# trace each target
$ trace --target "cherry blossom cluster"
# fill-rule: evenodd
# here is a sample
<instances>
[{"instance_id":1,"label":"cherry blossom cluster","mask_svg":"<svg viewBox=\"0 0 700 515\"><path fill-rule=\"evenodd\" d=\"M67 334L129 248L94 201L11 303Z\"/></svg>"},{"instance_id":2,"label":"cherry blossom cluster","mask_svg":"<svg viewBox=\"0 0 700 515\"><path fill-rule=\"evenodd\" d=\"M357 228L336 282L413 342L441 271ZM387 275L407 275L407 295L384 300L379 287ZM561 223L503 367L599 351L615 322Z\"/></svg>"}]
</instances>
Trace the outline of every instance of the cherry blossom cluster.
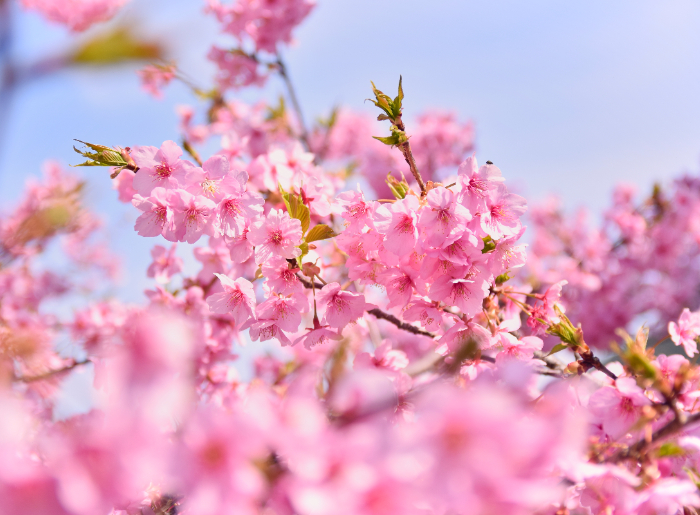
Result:
<instances>
[{"instance_id":1,"label":"cherry blossom cluster","mask_svg":"<svg viewBox=\"0 0 700 515\"><path fill-rule=\"evenodd\" d=\"M79 32L85 30L94 24L111 19L128 0L20 0L21 5L25 8L38 11L47 19L53 22L64 24L73 31Z\"/></svg>"},{"instance_id":2,"label":"cherry blossom cluster","mask_svg":"<svg viewBox=\"0 0 700 515\"><path fill-rule=\"evenodd\" d=\"M526 200L508 189L501 170L489 160L479 166L473 150L473 127L450 113L430 111L405 121L403 80L394 98L371 86L382 126L374 126L367 116L342 108L307 130L293 88L287 102L250 104L231 98L228 89L261 85L259 70L292 88L280 50L314 5L306 0L251 0L206 6L242 48L212 51L220 66L203 106L179 108L181 137L155 146L108 147L85 142L83 166L107 167L117 195L134 216L134 237L153 238L150 255L140 271L153 280L142 304L126 305L93 288L114 276L115 263L98 219L83 206L83 184L51 164L42 182L31 182L20 204L0 215L0 510L9 515L396 515L480 515L497 513L541 515L689 515L700 510L700 368L684 356L663 354L666 339L693 358L700 336L696 226L697 180L683 178L668 197L659 188L643 205L634 205L629 189L620 189L600 231L564 219L551 204L531 211L535 232L530 249L525 243ZM73 373L91 372L95 401L77 414L62 415L59 404ZM174 65L148 67L141 75L151 94L183 76ZM630 329L632 322L652 312L654 325ZM602 346L616 353L613 361L598 351Z\"/></svg>"},{"instance_id":3,"label":"cherry blossom cluster","mask_svg":"<svg viewBox=\"0 0 700 515\"><path fill-rule=\"evenodd\" d=\"M676 319L684 307L697 308L700 304L698 273L700 269L700 241L697 222L700 211L700 182L694 177L683 177L675 182L667 191L659 186L648 199L639 204L635 203L634 190L628 186L619 186L613 194L613 206L607 210L600 228L593 228L587 221L585 211L580 211L572 217L563 216L555 200L534 208L532 214L534 238L528 261L528 268L536 289L563 280L569 281L563 297L569 301L571 318L584 324L588 329L590 343L598 347L608 347L616 328L625 327L642 315L660 337L669 321Z\"/></svg>"}]
</instances>

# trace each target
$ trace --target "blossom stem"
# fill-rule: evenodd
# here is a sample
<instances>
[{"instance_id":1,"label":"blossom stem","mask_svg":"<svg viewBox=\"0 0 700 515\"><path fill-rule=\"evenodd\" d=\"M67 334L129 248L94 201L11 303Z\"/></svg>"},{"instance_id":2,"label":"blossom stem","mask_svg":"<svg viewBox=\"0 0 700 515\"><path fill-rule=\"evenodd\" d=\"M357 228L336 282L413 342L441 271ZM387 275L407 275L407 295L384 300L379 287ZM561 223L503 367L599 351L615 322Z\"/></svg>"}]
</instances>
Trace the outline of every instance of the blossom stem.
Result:
<instances>
[{"instance_id":1,"label":"blossom stem","mask_svg":"<svg viewBox=\"0 0 700 515\"><path fill-rule=\"evenodd\" d=\"M398 145L399 150L401 151L409 167L421 190L421 196L425 196L427 193L425 184L415 162L411 149L409 141L406 141ZM401 131L405 132L405 127L400 115L395 120L396 127Z\"/></svg>"},{"instance_id":2,"label":"blossom stem","mask_svg":"<svg viewBox=\"0 0 700 515\"><path fill-rule=\"evenodd\" d=\"M91 363L91 360L87 359L80 361L75 361L71 364L59 369L52 370L44 373L33 376L14 376L13 381L28 383L48 379L56 375L67 372L79 366Z\"/></svg>"},{"instance_id":3,"label":"blossom stem","mask_svg":"<svg viewBox=\"0 0 700 515\"><path fill-rule=\"evenodd\" d=\"M302 110L292 82L291 82L286 65L280 53L278 51L276 57L276 62L279 72L285 84L300 126L300 133L299 137L308 152L312 150L309 142L308 134L304 120L303 112Z\"/></svg>"}]
</instances>

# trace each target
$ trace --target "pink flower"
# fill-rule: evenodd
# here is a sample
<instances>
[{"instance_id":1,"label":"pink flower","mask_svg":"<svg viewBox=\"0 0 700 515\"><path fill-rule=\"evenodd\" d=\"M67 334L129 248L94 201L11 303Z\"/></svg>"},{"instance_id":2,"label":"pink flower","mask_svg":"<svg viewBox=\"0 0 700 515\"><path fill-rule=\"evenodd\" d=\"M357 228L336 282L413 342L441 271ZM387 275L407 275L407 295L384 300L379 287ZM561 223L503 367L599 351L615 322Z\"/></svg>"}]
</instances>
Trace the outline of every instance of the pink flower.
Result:
<instances>
[{"instance_id":1,"label":"pink flower","mask_svg":"<svg viewBox=\"0 0 700 515\"><path fill-rule=\"evenodd\" d=\"M187 186L186 190L194 195L202 195L213 200L218 203L222 199L225 194L232 193L239 194L244 191L248 177L246 172L234 172L230 170L230 165L228 160L225 156L217 154L206 160L201 167L193 167L188 170L182 185Z\"/></svg>"},{"instance_id":2,"label":"pink flower","mask_svg":"<svg viewBox=\"0 0 700 515\"><path fill-rule=\"evenodd\" d=\"M252 339L264 341L273 338L277 338L283 346L288 346L292 344L284 332L296 332L301 322L301 313L308 311L308 300L302 293L295 293L289 297L273 296L256 307L257 321L251 325L250 334Z\"/></svg>"},{"instance_id":3,"label":"pink flower","mask_svg":"<svg viewBox=\"0 0 700 515\"><path fill-rule=\"evenodd\" d=\"M222 89L238 89L250 86L263 86L268 77L268 74L261 74L259 70L261 67L257 60L240 51L232 50L226 50L213 46L208 53L207 58L216 63L219 70L216 77L216 81Z\"/></svg>"},{"instance_id":4,"label":"pink flower","mask_svg":"<svg viewBox=\"0 0 700 515\"><path fill-rule=\"evenodd\" d=\"M409 321L417 321L428 331L435 331L440 328L443 320L442 310L436 308L434 304L422 300L418 300L414 302L411 302L409 306L403 313L404 320Z\"/></svg>"},{"instance_id":5,"label":"pink flower","mask_svg":"<svg viewBox=\"0 0 700 515\"><path fill-rule=\"evenodd\" d=\"M243 263L251 257L253 253L253 245L248 241L249 225L247 221L240 235L226 241L227 245L229 249L231 258L234 263Z\"/></svg>"},{"instance_id":6,"label":"pink flower","mask_svg":"<svg viewBox=\"0 0 700 515\"><path fill-rule=\"evenodd\" d=\"M467 222L471 219L471 215L467 209L460 204L456 203L455 195L452 191L442 187L438 187L429 191L426 198L429 205L422 209L418 225L423 231L425 244L434 247L442 247L457 240L465 230Z\"/></svg>"},{"instance_id":7,"label":"pink flower","mask_svg":"<svg viewBox=\"0 0 700 515\"><path fill-rule=\"evenodd\" d=\"M377 208L375 215L375 227L381 232L385 234L384 246L387 250L400 257L410 253L415 249L418 234L417 227L419 201L414 195L408 195L407 197L394 203L389 207L383 205Z\"/></svg>"},{"instance_id":8,"label":"pink flower","mask_svg":"<svg viewBox=\"0 0 700 515\"><path fill-rule=\"evenodd\" d=\"M375 351L373 356L367 352L357 354L354 363L354 368L369 368L374 367L382 369L387 369L393 371L400 371L407 367L409 363L408 357L403 351L392 349L391 342L385 340Z\"/></svg>"},{"instance_id":9,"label":"pink flower","mask_svg":"<svg viewBox=\"0 0 700 515\"><path fill-rule=\"evenodd\" d=\"M223 30L241 40L245 37L252 39L257 49L266 52L274 54L279 42L290 43L292 30L297 25L302 22L316 4L309 0L241 0L232 6L222 5L219 0L209 0L208 9L215 14L218 19L223 25Z\"/></svg>"},{"instance_id":10,"label":"pink flower","mask_svg":"<svg viewBox=\"0 0 700 515\"><path fill-rule=\"evenodd\" d=\"M144 212L142 215L137 218L134 229L142 236L151 237L162 235L169 241L175 242L177 240L172 209L168 192L162 188L155 188L151 193L151 197L145 198L138 194L134 196L132 203L136 208Z\"/></svg>"},{"instance_id":11,"label":"pink flower","mask_svg":"<svg viewBox=\"0 0 700 515\"><path fill-rule=\"evenodd\" d=\"M148 65L137 72L142 82L143 89L158 99L163 98L162 88L168 85L175 77L176 68L172 65Z\"/></svg>"},{"instance_id":12,"label":"pink flower","mask_svg":"<svg viewBox=\"0 0 700 515\"><path fill-rule=\"evenodd\" d=\"M289 268L289 264L284 258L274 258L262 264L262 273L266 280L265 285L266 291L286 295L303 291L304 287L297 276L298 268Z\"/></svg>"},{"instance_id":13,"label":"pink flower","mask_svg":"<svg viewBox=\"0 0 700 515\"><path fill-rule=\"evenodd\" d=\"M169 282L172 276L182 271L183 267L183 263L182 259L175 255L176 247L177 243L173 243L169 250L157 244L151 251L151 255L153 260L147 271L147 277L154 277L156 281L164 284Z\"/></svg>"},{"instance_id":14,"label":"pink flower","mask_svg":"<svg viewBox=\"0 0 700 515\"><path fill-rule=\"evenodd\" d=\"M515 236L520 230L521 226L519 217L524 214L527 208L525 199L518 195L509 193L504 185L500 185L495 189L491 190L486 198L486 211L481 214L481 225L483 230L496 241L502 237Z\"/></svg>"},{"instance_id":15,"label":"pink flower","mask_svg":"<svg viewBox=\"0 0 700 515\"><path fill-rule=\"evenodd\" d=\"M377 280L386 287L387 294L390 301L387 308L398 307L403 308L410 300L414 292L414 290L421 294L425 294L425 285L423 281L419 280L419 273L407 267L401 267L399 268L392 268L388 269L379 275Z\"/></svg>"},{"instance_id":16,"label":"pink flower","mask_svg":"<svg viewBox=\"0 0 700 515\"><path fill-rule=\"evenodd\" d=\"M348 230L354 230L361 231L365 225L372 226L372 216L376 207L376 202L366 202L359 185L357 191L345 191L336 196L336 204L341 207L338 212L346 221L348 225Z\"/></svg>"},{"instance_id":17,"label":"pink flower","mask_svg":"<svg viewBox=\"0 0 700 515\"><path fill-rule=\"evenodd\" d=\"M301 255L301 251L297 246L300 242L302 237L301 222L296 219L291 219L288 213L272 209L266 217L253 223L247 238L255 247L255 259L258 264L266 262L275 256L291 259Z\"/></svg>"},{"instance_id":18,"label":"pink flower","mask_svg":"<svg viewBox=\"0 0 700 515\"><path fill-rule=\"evenodd\" d=\"M700 314L695 312L691 313L687 307L682 312L677 324L672 321L668 323L668 331L672 341L677 345L683 346L688 356L692 358L698 351L695 339L700 335Z\"/></svg>"},{"instance_id":19,"label":"pink flower","mask_svg":"<svg viewBox=\"0 0 700 515\"><path fill-rule=\"evenodd\" d=\"M72 30L78 32L85 30L95 23L107 21L113 17L116 13L128 0L21 0L21 4L26 8L39 11L49 20L67 25Z\"/></svg>"},{"instance_id":20,"label":"pink flower","mask_svg":"<svg viewBox=\"0 0 700 515\"><path fill-rule=\"evenodd\" d=\"M179 190L173 193L173 204L175 229L178 241L185 241L189 243L194 243L204 234L212 236L215 232L214 223L214 211L215 205L213 201L201 196L195 196L181 190Z\"/></svg>"},{"instance_id":21,"label":"pink flower","mask_svg":"<svg viewBox=\"0 0 700 515\"><path fill-rule=\"evenodd\" d=\"M210 246L195 248L193 252L195 259L202 263L202 268L197 276L197 280L202 284L207 284L214 278L214 274L219 273L223 273L230 268L231 262L229 249L220 243L217 246L210 241Z\"/></svg>"},{"instance_id":22,"label":"pink flower","mask_svg":"<svg viewBox=\"0 0 700 515\"><path fill-rule=\"evenodd\" d=\"M342 336L335 331L330 330L327 326L322 326L318 325L318 327L311 328L307 328L307 332L293 342L293 346L303 342L304 347L310 350L317 345L321 345L330 340L334 340L337 341L342 339Z\"/></svg>"},{"instance_id":23,"label":"pink flower","mask_svg":"<svg viewBox=\"0 0 700 515\"><path fill-rule=\"evenodd\" d=\"M562 289L569 281L559 281L548 288L543 295L539 296L542 302L535 305L531 308L530 315L527 320L527 325L533 330L534 334L539 334L546 328L547 324L555 323L559 323L559 318L553 306L557 305L561 312L565 312L564 307L558 303Z\"/></svg>"},{"instance_id":24,"label":"pink flower","mask_svg":"<svg viewBox=\"0 0 700 515\"><path fill-rule=\"evenodd\" d=\"M482 310L482 302L489 290L489 284L478 274L471 279L453 278L448 275L439 276L433 283L430 288L429 296L432 300L445 302L446 304L455 306L470 318Z\"/></svg>"},{"instance_id":25,"label":"pink flower","mask_svg":"<svg viewBox=\"0 0 700 515\"><path fill-rule=\"evenodd\" d=\"M206 299L210 309L214 313L223 314L230 313L239 328L254 316L254 310L256 303L253 284L243 278L239 278L234 281L226 275L215 273L214 275L220 279L224 292L213 294Z\"/></svg>"},{"instance_id":26,"label":"pink flower","mask_svg":"<svg viewBox=\"0 0 700 515\"><path fill-rule=\"evenodd\" d=\"M341 330L349 323L356 320L362 316L366 309L367 304L362 294L347 292L340 289L339 283L334 282L326 284L317 294L316 299L319 315L331 327Z\"/></svg>"},{"instance_id":27,"label":"pink flower","mask_svg":"<svg viewBox=\"0 0 700 515\"><path fill-rule=\"evenodd\" d=\"M257 320L274 320L281 329L288 332L293 332L297 331L301 322L301 313L308 312L308 300L304 294L300 293L294 293L288 297L273 295L268 299L256 307Z\"/></svg>"},{"instance_id":28,"label":"pink flower","mask_svg":"<svg viewBox=\"0 0 700 515\"><path fill-rule=\"evenodd\" d=\"M618 438L626 433L640 417L644 406L650 405L651 401L644 395L644 391L639 387L633 378L618 378L615 382L615 387L604 386L591 395L588 405L589 411L601 421L605 432L613 438Z\"/></svg>"},{"instance_id":29,"label":"pink flower","mask_svg":"<svg viewBox=\"0 0 700 515\"><path fill-rule=\"evenodd\" d=\"M462 189L462 196L466 197L462 202L468 202L473 199L475 200L485 198L491 190L495 189L506 180L501 176L501 172L499 168L491 164L485 165L479 168L477 162L475 155L473 154L460 165L458 171L459 179Z\"/></svg>"},{"instance_id":30,"label":"pink flower","mask_svg":"<svg viewBox=\"0 0 700 515\"><path fill-rule=\"evenodd\" d=\"M264 199L258 195L243 191L225 194L219 203L218 208L218 216L221 234L228 237L237 237L250 221L259 218L263 213L263 209Z\"/></svg>"},{"instance_id":31,"label":"pink flower","mask_svg":"<svg viewBox=\"0 0 700 515\"><path fill-rule=\"evenodd\" d=\"M184 185L185 176L190 169L195 167L190 162L181 160L182 150L174 141L165 141L160 149L150 146L134 147L130 154L139 168L133 181L133 186L140 195L148 196L154 188L161 187L167 189L175 189Z\"/></svg>"}]
</instances>

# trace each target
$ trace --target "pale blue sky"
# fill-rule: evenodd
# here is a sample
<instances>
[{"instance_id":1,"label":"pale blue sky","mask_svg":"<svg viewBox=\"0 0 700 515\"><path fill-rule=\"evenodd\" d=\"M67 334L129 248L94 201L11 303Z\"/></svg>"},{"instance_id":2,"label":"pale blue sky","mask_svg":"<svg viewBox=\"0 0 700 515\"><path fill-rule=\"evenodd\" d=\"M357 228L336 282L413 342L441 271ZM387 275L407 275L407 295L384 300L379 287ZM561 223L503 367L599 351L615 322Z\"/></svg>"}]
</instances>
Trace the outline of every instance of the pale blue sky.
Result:
<instances>
[{"instance_id":1,"label":"pale blue sky","mask_svg":"<svg viewBox=\"0 0 700 515\"><path fill-rule=\"evenodd\" d=\"M327 112L334 103L368 111L369 80L386 90L394 89L400 73L404 76L405 110L408 118L427 107L453 109L476 124L478 159L494 161L531 202L551 192L558 193L569 206L586 205L598 212L607 204L613 185L620 181L635 183L645 193L656 180L667 182L682 171L697 171L700 152L700 2L647 0L562 2L558 0L503 1L324 0L296 33L298 43L285 53L308 120ZM42 161L53 157L65 163L79 162L71 147L73 138L111 145L158 144L178 137L174 105L194 102L183 86L170 87L163 102L156 102L142 92L131 65L110 70L67 70L24 86L13 98L4 141L0 142L0 208L4 210L17 197L27 175L38 174ZM133 0L121 19L150 18L137 24L145 35L172 41L171 54L190 75L205 85L213 72L203 56L217 35L217 25L203 15L200 0ZM133 230L134 208L118 204L106 174L95 168L80 171L88 180L91 205L108 221L114 249L125 256L125 278L120 294L134 301L151 281L145 279L149 248L158 240L138 237ZM47 24L35 14L15 12L14 58L27 60L72 44L64 29ZM273 81L265 90L271 97L283 92L281 84Z\"/></svg>"}]
</instances>

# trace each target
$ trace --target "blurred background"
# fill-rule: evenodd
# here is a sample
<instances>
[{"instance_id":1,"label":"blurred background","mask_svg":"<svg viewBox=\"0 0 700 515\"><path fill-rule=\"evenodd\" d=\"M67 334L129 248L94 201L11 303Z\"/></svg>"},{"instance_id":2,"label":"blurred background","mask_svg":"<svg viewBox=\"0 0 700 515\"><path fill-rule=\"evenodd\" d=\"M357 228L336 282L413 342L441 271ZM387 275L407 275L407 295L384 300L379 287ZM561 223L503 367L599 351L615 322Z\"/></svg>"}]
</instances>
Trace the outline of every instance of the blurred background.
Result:
<instances>
[{"instance_id":1,"label":"blurred background","mask_svg":"<svg viewBox=\"0 0 700 515\"><path fill-rule=\"evenodd\" d=\"M609 202L612 187L620 181L637 185L640 195L647 194L655 181L667 183L683 172L697 172L700 153L700 3L689 0L666 2L639 0L564 2L556 0L506 1L320 0L315 10L296 32L296 43L285 55L307 119L328 115L334 104L373 113L374 107L363 100L371 95L370 79L382 89L394 92L399 74L403 75L406 97L404 105L410 135L410 116L430 107L453 110L475 123L478 161L491 160L500 167L509 183L533 204L555 192L569 211L584 204L598 215ZM205 108L181 83L168 86L163 100L156 101L142 90L136 72L145 62L133 62L108 66L55 64L67 55L73 55L88 41L117 26L129 26L139 41L161 47L166 58L175 60L196 84L211 85L215 67L204 58L213 41L231 45L231 40L220 36L214 18L204 14L202 0L132 0L115 19L77 36L20 7L12 0L5 0L0 22L6 36L0 44L0 65L11 61L24 70L15 87L0 96L0 211L7 212L20 195L27 177L39 175L44 160L55 159L66 165L82 162L72 149L73 138L106 145L159 145L166 139L179 139L177 104ZM112 293L127 301L139 301L154 282L144 276L154 240L140 237L132 230L137 210L118 202L106 169L78 167L75 171L87 180L89 203L106 221L113 250L123 258L124 269L119 288ZM277 98L285 92L282 83L272 79L264 89L243 92L242 99Z\"/></svg>"}]
</instances>

